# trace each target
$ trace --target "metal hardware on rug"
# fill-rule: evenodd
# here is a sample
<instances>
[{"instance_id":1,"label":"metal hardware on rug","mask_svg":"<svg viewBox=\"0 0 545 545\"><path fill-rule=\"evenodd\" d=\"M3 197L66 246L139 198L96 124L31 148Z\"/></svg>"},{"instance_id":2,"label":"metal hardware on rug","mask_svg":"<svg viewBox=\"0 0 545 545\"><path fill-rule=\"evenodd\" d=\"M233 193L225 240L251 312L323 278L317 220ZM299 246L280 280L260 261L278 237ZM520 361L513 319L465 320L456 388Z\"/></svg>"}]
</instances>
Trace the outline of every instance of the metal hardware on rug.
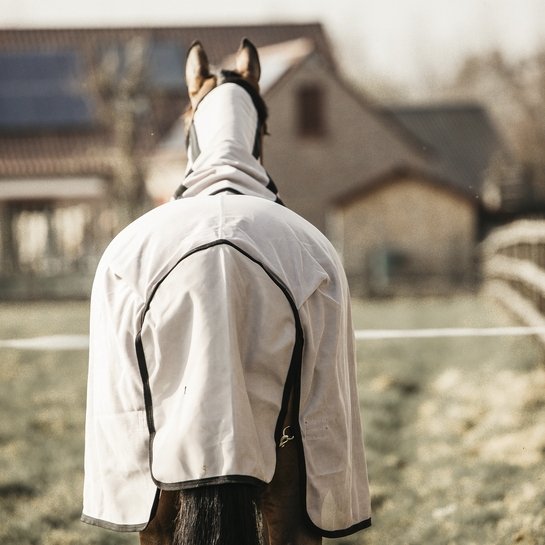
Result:
<instances>
[{"instance_id":1,"label":"metal hardware on rug","mask_svg":"<svg viewBox=\"0 0 545 545\"><path fill-rule=\"evenodd\" d=\"M280 439L279 443L279 447L282 448L290 441L294 439L294 435L289 436L287 430L289 430L290 426L286 426L283 430L283 434Z\"/></svg>"}]
</instances>

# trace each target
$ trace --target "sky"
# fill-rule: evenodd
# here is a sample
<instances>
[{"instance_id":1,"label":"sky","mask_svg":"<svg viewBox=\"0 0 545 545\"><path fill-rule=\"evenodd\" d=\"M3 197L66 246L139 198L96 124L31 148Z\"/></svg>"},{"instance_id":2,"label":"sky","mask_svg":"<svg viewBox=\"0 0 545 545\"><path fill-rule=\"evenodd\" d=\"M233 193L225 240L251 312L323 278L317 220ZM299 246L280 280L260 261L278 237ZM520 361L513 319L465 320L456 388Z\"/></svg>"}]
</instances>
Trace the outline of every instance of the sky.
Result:
<instances>
[{"instance_id":1,"label":"sky","mask_svg":"<svg viewBox=\"0 0 545 545\"><path fill-rule=\"evenodd\" d=\"M359 80L370 74L406 86L418 86L427 78L443 78L454 70L467 55L499 48L510 58L519 58L545 47L545 0L251 0L196 0L191 2L180 0L0 0L0 27L33 27L139 25L200 25L281 22L321 22L324 26L343 70L354 79Z\"/></svg>"}]
</instances>

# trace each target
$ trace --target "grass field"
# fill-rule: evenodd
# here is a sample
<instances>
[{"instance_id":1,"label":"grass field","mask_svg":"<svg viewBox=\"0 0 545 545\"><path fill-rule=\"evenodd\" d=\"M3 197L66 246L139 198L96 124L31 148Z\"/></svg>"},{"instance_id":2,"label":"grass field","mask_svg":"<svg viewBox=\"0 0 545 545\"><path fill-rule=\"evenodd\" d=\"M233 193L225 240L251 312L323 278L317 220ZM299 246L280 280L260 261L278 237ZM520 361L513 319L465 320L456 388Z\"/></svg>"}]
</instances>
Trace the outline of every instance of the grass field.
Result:
<instances>
[{"instance_id":1,"label":"grass field","mask_svg":"<svg viewBox=\"0 0 545 545\"><path fill-rule=\"evenodd\" d=\"M540 348L530 338L486 338L370 340L358 344L360 389L374 507L373 528L345 542L372 545L470 545L545 544L545 375ZM5 545L137 544L137 537L97 529L80 523L86 363L84 351L42 351L0 349L0 544ZM480 297L354 302L354 319L357 328L392 328L513 325L500 308ZM87 332L87 303L0 304L0 339Z\"/></svg>"},{"instance_id":2,"label":"grass field","mask_svg":"<svg viewBox=\"0 0 545 545\"><path fill-rule=\"evenodd\" d=\"M84 409L87 365L87 354L83 351L44 351L0 349L0 405L2 417L0 423L0 543L4 545L64 545L136 543L134 536L125 536L99 530L80 523L82 479ZM88 327L88 305L82 302L64 303L0 304L0 339L19 338L53 334L86 334Z\"/></svg>"}]
</instances>

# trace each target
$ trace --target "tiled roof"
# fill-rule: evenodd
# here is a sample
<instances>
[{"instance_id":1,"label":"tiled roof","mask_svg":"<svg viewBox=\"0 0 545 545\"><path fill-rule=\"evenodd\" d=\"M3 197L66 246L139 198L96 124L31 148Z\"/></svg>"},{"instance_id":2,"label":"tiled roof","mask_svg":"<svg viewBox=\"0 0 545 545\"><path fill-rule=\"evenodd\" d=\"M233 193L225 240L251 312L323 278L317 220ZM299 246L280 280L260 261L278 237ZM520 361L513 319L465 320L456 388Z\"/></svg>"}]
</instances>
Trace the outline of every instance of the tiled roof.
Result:
<instances>
[{"instance_id":1,"label":"tiled roof","mask_svg":"<svg viewBox=\"0 0 545 545\"><path fill-rule=\"evenodd\" d=\"M495 153L501 150L503 145L484 108L475 104L436 105L397 107L389 108L390 113L428 149L437 161L436 174L471 195L481 196L483 183L487 169L490 165Z\"/></svg>"},{"instance_id":2,"label":"tiled roof","mask_svg":"<svg viewBox=\"0 0 545 545\"><path fill-rule=\"evenodd\" d=\"M81 173L94 173L109 174L111 170L111 158L105 150L104 135L93 133L80 133L31 135L12 137L0 136L0 177L17 178L27 176L67 175Z\"/></svg>"},{"instance_id":3,"label":"tiled roof","mask_svg":"<svg viewBox=\"0 0 545 545\"><path fill-rule=\"evenodd\" d=\"M43 49L76 48L91 51L100 46L126 41L136 36L141 36L152 41L181 43L187 48L194 40L199 39L205 47L211 63L216 65L230 52L236 51L243 36L247 37L258 47L292 40L304 37L312 40L317 48L326 58L331 59L331 49L321 25L317 23L309 24L275 24L263 25L166 27L88 28L54 29L8 29L0 30L0 51L17 51L39 47Z\"/></svg>"}]
</instances>

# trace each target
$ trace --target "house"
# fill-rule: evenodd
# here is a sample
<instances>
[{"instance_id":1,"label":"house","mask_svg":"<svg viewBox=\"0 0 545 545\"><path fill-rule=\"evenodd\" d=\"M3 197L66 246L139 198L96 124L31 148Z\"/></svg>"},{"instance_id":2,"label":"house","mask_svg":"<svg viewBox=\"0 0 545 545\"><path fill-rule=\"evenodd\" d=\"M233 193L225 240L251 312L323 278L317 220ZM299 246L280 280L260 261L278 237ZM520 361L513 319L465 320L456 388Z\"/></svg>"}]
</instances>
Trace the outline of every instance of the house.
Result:
<instances>
[{"instance_id":1,"label":"house","mask_svg":"<svg viewBox=\"0 0 545 545\"><path fill-rule=\"evenodd\" d=\"M235 51L242 36L248 36L258 47L306 36L326 58L332 57L326 37L319 24L284 24L256 26L62 29L13 29L0 31L0 296L7 297L87 294L98 257L109 239L133 217L146 209L143 181L149 157L185 109L186 97L184 82L185 52L194 39L200 39L206 46L212 62L218 63L226 51Z\"/></svg>"},{"instance_id":2,"label":"house","mask_svg":"<svg viewBox=\"0 0 545 545\"><path fill-rule=\"evenodd\" d=\"M157 204L166 201L183 179L186 161L184 128L180 117L186 102L183 78L185 51L195 37L204 42L212 64L225 66L231 61L221 55L237 49L241 36L247 35L259 47L262 64L262 90L270 111L269 136L265 142L265 164L285 203L328 235L342 257L355 295L444 290L470 283L476 274L473 253L488 213L501 211L506 202L506 186L496 166L505 155L503 145L482 107L467 104L384 108L350 87L339 74L321 25L265 25L252 27L32 30L0 30L0 219L2 223L0 293L50 293L86 293L100 251L117 230L138 213L146 194Z\"/></svg>"}]
</instances>

